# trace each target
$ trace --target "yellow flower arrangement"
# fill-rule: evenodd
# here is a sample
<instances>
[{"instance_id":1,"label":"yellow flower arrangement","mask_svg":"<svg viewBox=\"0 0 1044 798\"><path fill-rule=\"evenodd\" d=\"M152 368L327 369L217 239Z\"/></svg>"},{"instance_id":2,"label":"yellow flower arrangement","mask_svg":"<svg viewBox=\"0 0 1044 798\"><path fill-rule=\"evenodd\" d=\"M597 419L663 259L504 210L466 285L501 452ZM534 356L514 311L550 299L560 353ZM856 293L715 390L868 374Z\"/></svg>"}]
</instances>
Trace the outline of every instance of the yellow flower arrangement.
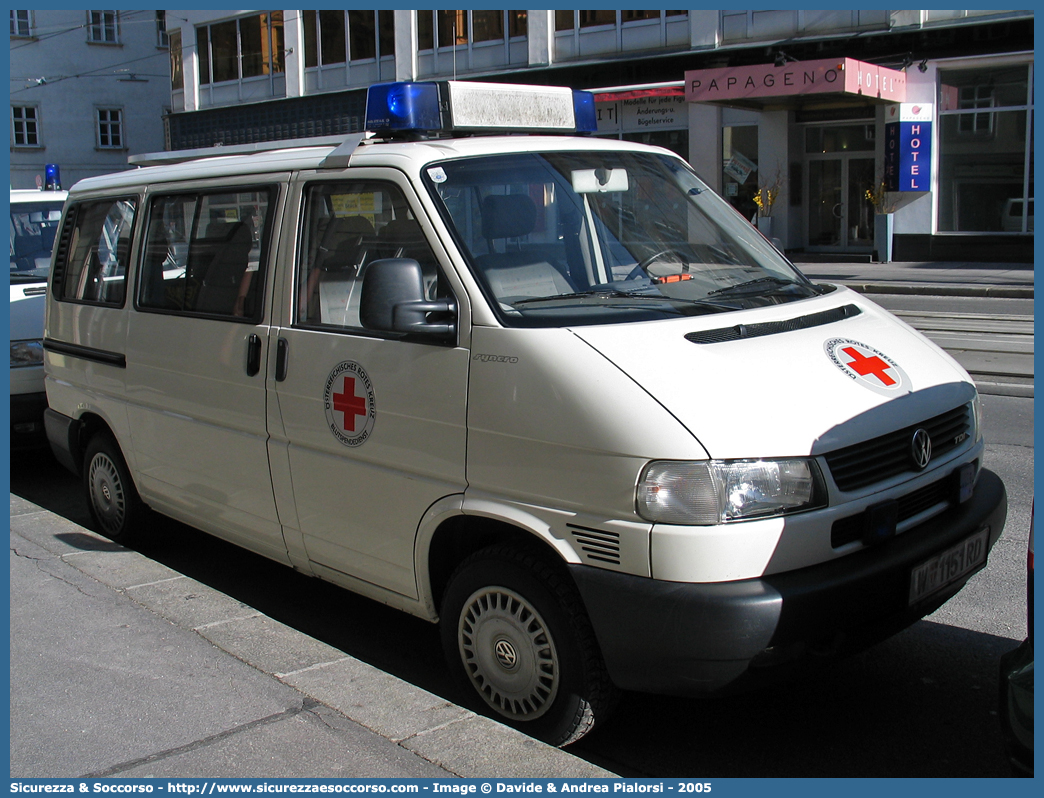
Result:
<instances>
[{"instance_id":1,"label":"yellow flower arrangement","mask_svg":"<svg viewBox=\"0 0 1044 798\"><path fill-rule=\"evenodd\" d=\"M767 217L772 216L772 207L782 192L784 178L781 168L777 168L772 176L759 183L757 191L753 194L753 200L758 207L758 216Z\"/></svg>"},{"instance_id":2,"label":"yellow flower arrangement","mask_svg":"<svg viewBox=\"0 0 1044 798\"><path fill-rule=\"evenodd\" d=\"M764 187L759 187L758 192L754 194L753 200L759 209L759 215L763 216L767 216L771 215L771 208L775 201L779 193L779 188Z\"/></svg>"},{"instance_id":3,"label":"yellow flower arrangement","mask_svg":"<svg viewBox=\"0 0 1044 798\"><path fill-rule=\"evenodd\" d=\"M886 214L893 213L897 207L897 201L888 195L891 193L887 191L885 182L882 180L866 190L865 197L873 206L876 214Z\"/></svg>"}]
</instances>

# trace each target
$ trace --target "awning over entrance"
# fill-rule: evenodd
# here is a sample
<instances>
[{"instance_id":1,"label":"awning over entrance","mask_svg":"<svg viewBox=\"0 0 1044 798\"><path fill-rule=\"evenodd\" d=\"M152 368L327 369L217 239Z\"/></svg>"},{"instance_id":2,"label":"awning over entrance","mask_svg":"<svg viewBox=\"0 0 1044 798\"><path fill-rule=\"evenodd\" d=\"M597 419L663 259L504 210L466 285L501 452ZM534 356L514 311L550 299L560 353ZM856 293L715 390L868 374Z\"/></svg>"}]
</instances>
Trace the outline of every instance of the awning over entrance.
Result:
<instances>
[{"instance_id":1,"label":"awning over entrance","mask_svg":"<svg viewBox=\"0 0 1044 798\"><path fill-rule=\"evenodd\" d=\"M756 107L799 104L801 100L860 99L876 102L903 102L906 98L906 76L904 72L846 58L785 63L781 66L763 64L685 71L685 97L688 102L723 103Z\"/></svg>"},{"instance_id":2,"label":"awning over entrance","mask_svg":"<svg viewBox=\"0 0 1044 798\"><path fill-rule=\"evenodd\" d=\"M685 95L684 83L680 81L673 81L668 83L650 84L592 89L596 102L612 102L651 97L680 97Z\"/></svg>"}]
</instances>

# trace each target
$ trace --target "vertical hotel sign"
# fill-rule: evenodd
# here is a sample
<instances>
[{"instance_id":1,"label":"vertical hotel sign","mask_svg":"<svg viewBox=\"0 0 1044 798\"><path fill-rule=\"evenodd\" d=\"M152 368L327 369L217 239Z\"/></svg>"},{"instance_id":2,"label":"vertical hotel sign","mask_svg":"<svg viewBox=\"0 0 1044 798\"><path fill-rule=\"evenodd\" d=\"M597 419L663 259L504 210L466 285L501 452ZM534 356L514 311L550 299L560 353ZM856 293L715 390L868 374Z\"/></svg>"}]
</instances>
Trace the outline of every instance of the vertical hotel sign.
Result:
<instances>
[{"instance_id":1,"label":"vertical hotel sign","mask_svg":"<svg viewBox=\"0 0 1044 798\"><path fill-rule=\"evenodd\" d=\"M933 103L900 103L887 108L885 128L885 186L887 191L924 192L931 190L931 151L934 108Z\"/></svg>"}]
</instances>

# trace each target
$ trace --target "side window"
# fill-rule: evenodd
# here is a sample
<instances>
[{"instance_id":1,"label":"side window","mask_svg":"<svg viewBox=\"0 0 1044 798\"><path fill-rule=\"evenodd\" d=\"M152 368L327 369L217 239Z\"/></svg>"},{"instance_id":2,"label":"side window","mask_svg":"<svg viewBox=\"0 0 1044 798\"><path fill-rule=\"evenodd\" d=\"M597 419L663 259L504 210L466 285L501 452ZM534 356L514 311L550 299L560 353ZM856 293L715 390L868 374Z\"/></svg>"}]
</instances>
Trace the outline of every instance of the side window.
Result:
<instances>
[{"instance_id":1,"label":"side window","mask_svg":"<svg viewBox=\"0 0 1044 798\"><path fill-rule=\"evenodd\" d=\"M80 203L71 206L67 214L59 252L56 258L55 293L62 300L117 306L122 305L125 297L126 277L137 202L134 198L116 198Z\"/></svg>"},{"instance_id":2,"label":"side window","mask_svg":"<svg viewBox=\"0 0 1044 798\"><path fill-rule=\"evenodd\" d=\"M310 184L306 190L302 240L298 270L298 303L296 323L300 326L311 326L360 329L359 304L362 284L369 264L382 258L409 258L419 262L423 271L428 299L449 295L444 280L440 280L437 261L400 189L393 184L374 181Z\"/></svg>"},{"instance_id":3,"label":"side window","mask_svg":"<svg viewBox=\"0 0 1044 798\"><path fill-rule=\"evenodd\" d=\"M151 201L138 294L138 307L176 313L211 315L255 321L261 317L264 282L262 253L269 208L274 196L274 188L158 196Z\"/></svg>"}]
</instances>

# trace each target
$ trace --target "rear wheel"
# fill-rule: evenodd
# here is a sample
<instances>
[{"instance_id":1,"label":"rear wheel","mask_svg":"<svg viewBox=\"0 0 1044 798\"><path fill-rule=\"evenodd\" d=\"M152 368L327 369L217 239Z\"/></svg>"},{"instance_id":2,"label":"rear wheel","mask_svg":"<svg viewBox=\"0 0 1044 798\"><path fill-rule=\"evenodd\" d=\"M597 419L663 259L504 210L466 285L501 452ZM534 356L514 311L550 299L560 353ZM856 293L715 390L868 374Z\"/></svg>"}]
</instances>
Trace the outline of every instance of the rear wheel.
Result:
<instances>
[{"instance_id":1,"label":"rear wheel","mask_svg":"<svg viewBox=\"0 0 1044 798\"><path fill-rule=\"evenodd\" d=\"M119 543L126 543L138 535L145 512L145 508L138 495L118 445L110 433L106 431L95 434L91 439L85 451L83 474L87 503L96 531Z\"/></svg>"},{"instance_id":2,"label":"rear wheel","mask_svg":"<svg viewBox=\"0 0 1044 798\"><path fill-rule=\"evenodd\" d=\"M609 714L615 695L578 593L570 581L535 554L508 547L491 547L466 559L451 577L443 600L441 634L447 658L458 679L476 692L495 716L531 736L559 746L573 742L589 732Z\"/></svg>"}]
</instances>

